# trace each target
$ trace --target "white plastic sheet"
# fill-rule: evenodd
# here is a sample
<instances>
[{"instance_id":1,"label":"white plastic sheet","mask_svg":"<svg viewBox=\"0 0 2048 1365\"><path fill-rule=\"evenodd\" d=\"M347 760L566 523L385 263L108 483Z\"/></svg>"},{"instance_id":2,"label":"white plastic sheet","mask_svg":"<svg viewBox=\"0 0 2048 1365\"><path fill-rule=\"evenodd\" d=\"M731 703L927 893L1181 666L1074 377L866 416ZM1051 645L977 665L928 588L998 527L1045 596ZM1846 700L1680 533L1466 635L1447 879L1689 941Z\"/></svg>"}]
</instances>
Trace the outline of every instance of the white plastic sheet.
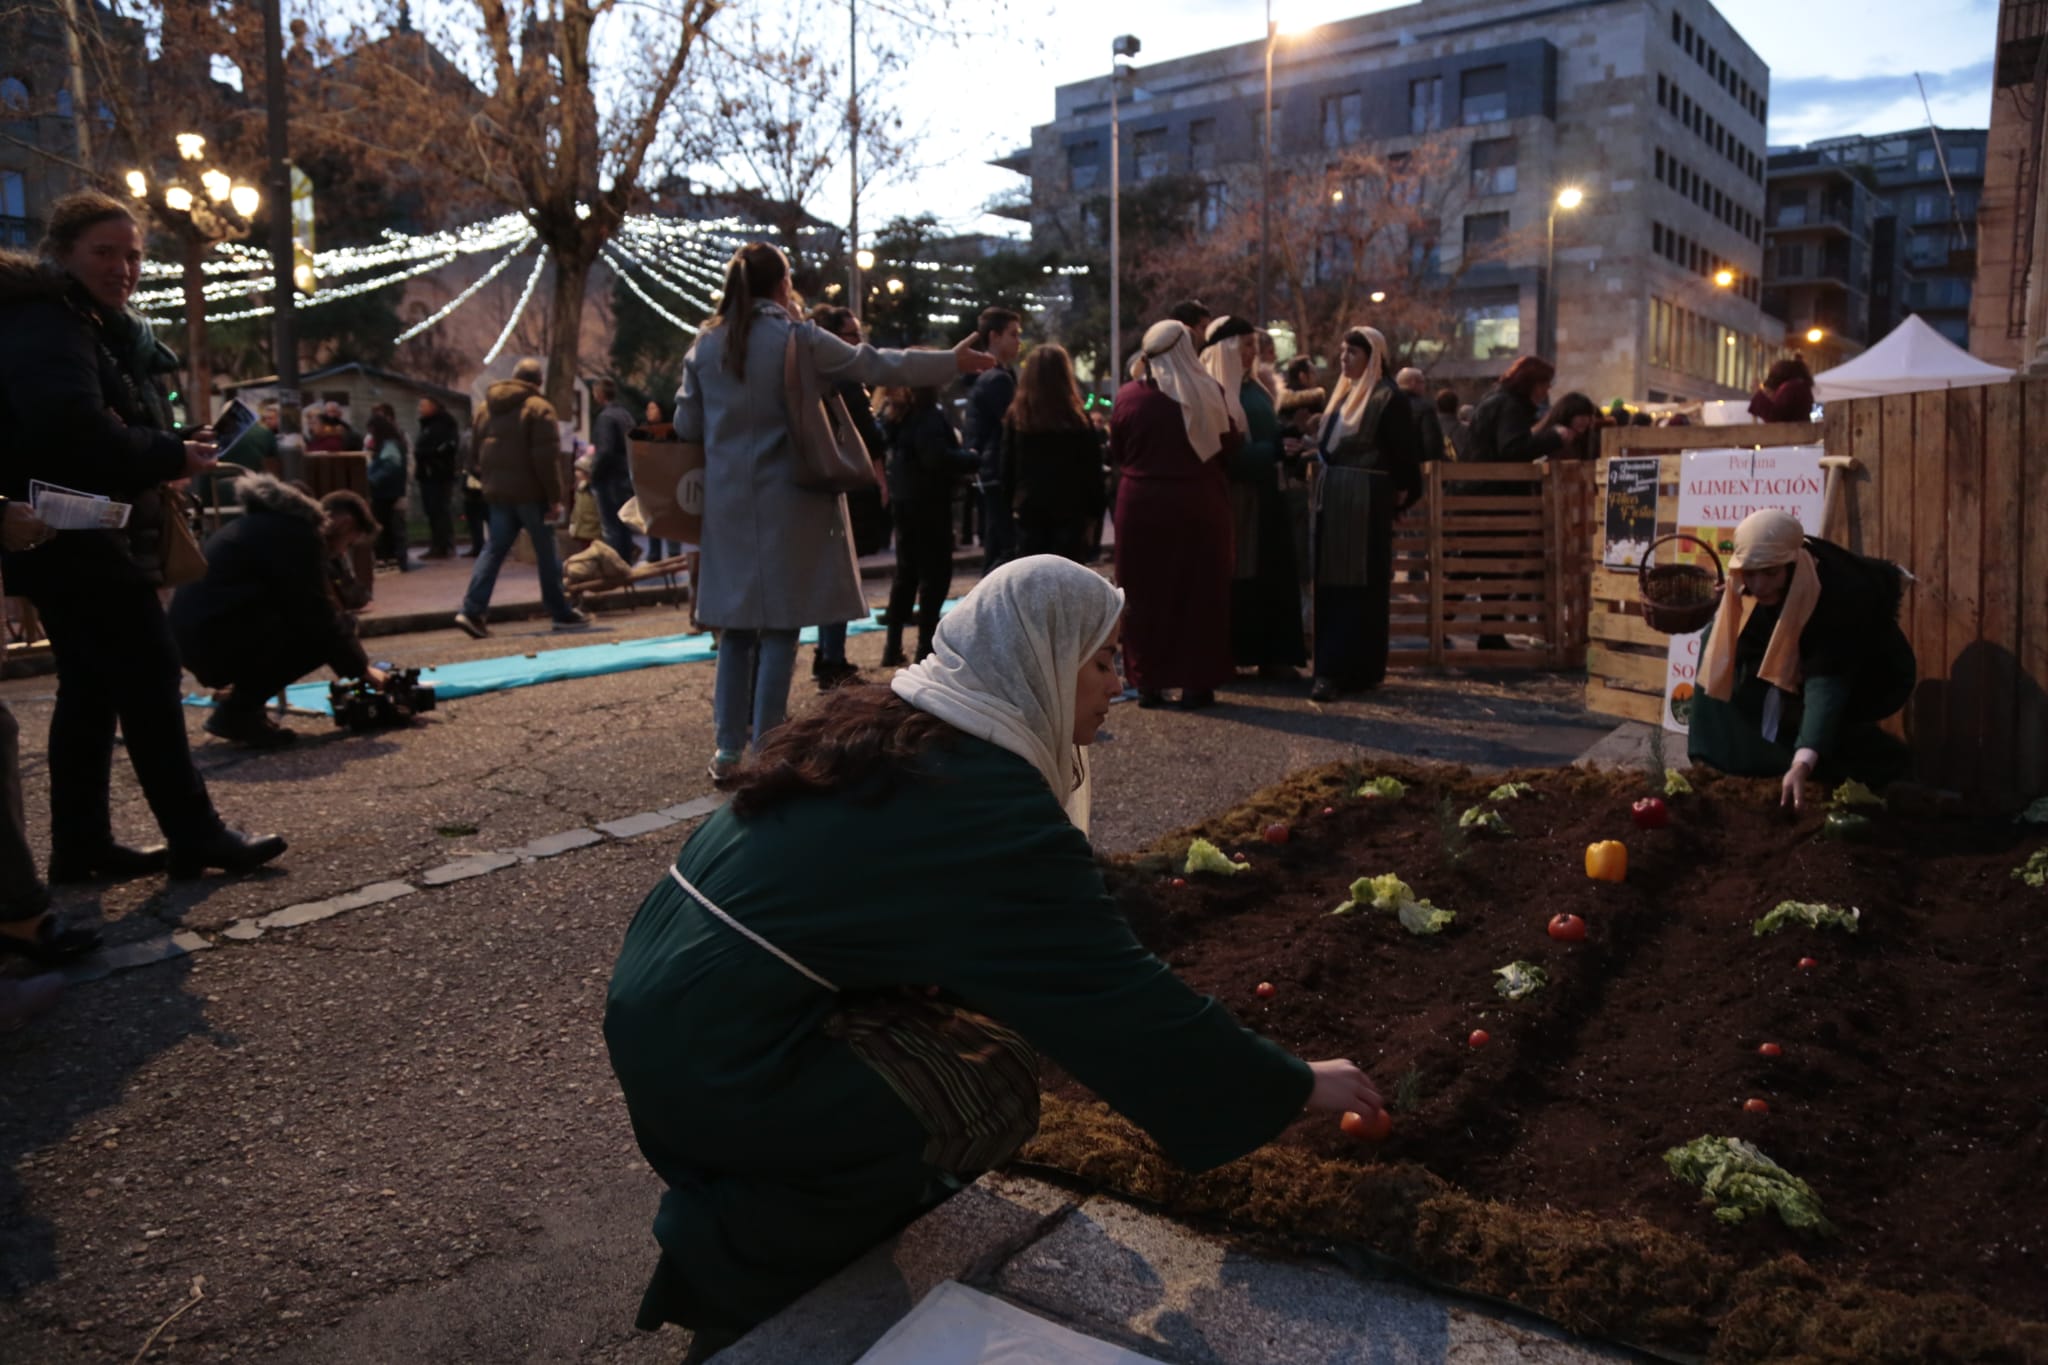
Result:
<instances>
[{"instance_id":1,"label":"white plastic sheet","mask_svg":"<svg viewBox=\"0 0 2048 1365\"><path fill-rule=\"evenodd\" d=\"M1155 1358L1141 1355L1082 1334L953 1281L942 1282L855 1364L860 1365L1161 1365Z\"/></svg>"}]
</instances>

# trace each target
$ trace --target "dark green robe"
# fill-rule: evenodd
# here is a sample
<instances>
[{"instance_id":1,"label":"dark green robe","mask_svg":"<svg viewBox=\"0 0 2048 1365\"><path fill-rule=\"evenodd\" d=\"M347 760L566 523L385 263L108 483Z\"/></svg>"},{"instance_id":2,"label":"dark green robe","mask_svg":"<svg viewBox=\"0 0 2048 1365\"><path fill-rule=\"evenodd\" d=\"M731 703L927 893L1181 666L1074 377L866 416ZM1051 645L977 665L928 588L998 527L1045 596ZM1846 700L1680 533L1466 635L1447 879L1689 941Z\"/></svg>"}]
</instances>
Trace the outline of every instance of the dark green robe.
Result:
<instances>
[{"instance_id":1,"label":"dark green robe","mask_svg":"<svg viewBox=\"0 0 2048 1365\"><path fill-rule=\"evenodd\" d=\"M1302 626L1301 597L1290 514L1280 484L1283 434L1270 396L1254 379L1246 378L1239 393L1249 427L1244 445L1223 457L1230 481L1237 561L1231 588L1231 636L1234 661L1238 667L1293 667L1306 663L1307 651Z\"/></svg>"},{"instance_id":2,"label":"dark green robe","mask_svg":"<svg viewBox=\"0 0 2048 1365\"><path fill-rule=\"evenodd\" d=\"M1805 546L1814 556L1822 590L1800 639L1801 687L1798 693L1781 693L1777 737L1764 737L1765 708L1774 687L1757 675L1780 615L1779 606L1753 607L1737 642L1735 690L1725 703L1696 690L1689 722L1688 752L1691 760L1737 775L1778 776L1788 770L1798 749L1811 748L1820 756L1815 775L1829 781L1850 777L1874 784L1903 776L1909 759L1904 746L1877 724L1904 707L1918 678L1915 656L1897 622L1900 587L1896 567L1809 536ZM1711 624L1701 638L1702 657L1712 633Z\"/></svg>"},{"instance_id":3,"label":"dark green robe","mask_svg":"<svg viewBox=\"0 0 2048 1365\"><path fill-rule=\"evenodd\" d=\"M996 746L960 735L923 760L927 773L876 799L804 798L744 822L722 809L684 845L681 873L736 920L844 991L928 985L1012 1028L1154 1136L1174 1159L1196 1170L1223 1163L1264 1144L1301 1111L1313 1079L1304 1063L1240 1026L1218 1002L1195 994L1138 943L1108 895L1086 838L1071 825L1035 767ZM627 934L610 988L604 1032L641 1149L667 1186L654 1227L661 1255L640 1322L742 1329L768 1316L948 1192L922 1155L927 1134L884 1080L823 1028L838 998L708 914L666 876L647 897Z\"/></svg>"}]
</instances>

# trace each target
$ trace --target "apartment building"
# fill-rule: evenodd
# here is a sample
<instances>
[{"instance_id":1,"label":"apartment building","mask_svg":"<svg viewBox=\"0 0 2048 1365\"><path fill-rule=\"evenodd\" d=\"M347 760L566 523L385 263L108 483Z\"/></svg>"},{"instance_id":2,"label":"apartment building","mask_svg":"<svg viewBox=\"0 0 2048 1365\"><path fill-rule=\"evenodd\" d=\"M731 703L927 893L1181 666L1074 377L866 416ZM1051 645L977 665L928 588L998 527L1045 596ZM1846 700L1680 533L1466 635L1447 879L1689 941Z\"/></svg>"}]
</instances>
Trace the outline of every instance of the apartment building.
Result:
<instances>
[{"instance_id":1,"label":"apartment building","mask_svg":"<svg viewBox=\"0 0 2048 1365\"><path fill-rule=\"evenodd\" d=\"M1273 57L1275 162L1315 169L1344 147L1396 156L1430 138L1454 140L1471 189L1460 225L1445 224L1440 251L1453 261L1465 242L1509 236L1535 244L1459 277L1458 299L1467 321L1458 351L1434 362L1431 379L1475 390L1496 377L1511 356L1553 345L1562 384L1603 400L1727 397L1745 393L1783 344L1783 329L1762 310L1768 68L1712 5L1696 0L1592 0L1564 6L1532 0L1426 0L1280 38ZM1127 79L1120 113L1124 188L1168 174L1198 178L1205 207L1257 190L1267 44L1257 35L1245 44L1136 68ZM1058 88L1053 121L1034 128L1030 148L998 161L1031 177L1028 217L1037 248L1096 252L1106 238L1110 77L1103 77ZM1581 189L1580 206L1555 215L1555 272L1546 275L1546 231L1560 189ZM1546 297L1554 284L1555 320L1546 317ZM1311 349L1329 350L1329 338L1305 338ZM1211 301L1246 309L1252 300Z\"/></svg>"},{"instance_id":2,"label":"apartment building","mask_svg":"<svg viewBox=\"0 0 2048 1365\"><path fill-rule=\"evenodd\" d=\"M1828 149L1801 149L1771 153L1768 168L1764 310L1785 323L1788 342L1801 350L1816 372L1859 354L1882 334L1872 330L1874 308L1888 312L1904 291L1903 261L1896 249L1895 218L1871 186L1868 174L1859 174ZM1875 270L1882 224L1887 268L1882 276Z\"/></svg>"}]
</instances>

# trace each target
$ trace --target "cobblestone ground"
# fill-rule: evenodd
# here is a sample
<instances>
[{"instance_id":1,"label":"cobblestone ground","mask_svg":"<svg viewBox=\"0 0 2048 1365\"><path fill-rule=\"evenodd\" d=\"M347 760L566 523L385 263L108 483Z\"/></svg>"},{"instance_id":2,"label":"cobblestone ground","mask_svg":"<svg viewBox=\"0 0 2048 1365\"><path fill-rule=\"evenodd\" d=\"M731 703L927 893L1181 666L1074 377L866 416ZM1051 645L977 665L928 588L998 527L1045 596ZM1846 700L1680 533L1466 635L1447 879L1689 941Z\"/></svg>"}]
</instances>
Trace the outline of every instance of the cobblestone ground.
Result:
<instances>
[{"instance_id":1,"label":"cobblestone ground","mask_svg":"<svg viewBox=\"0 0 2048 1365\"><path fill-rule=\"evenodd\" d=\"M76 981L55 1012L0 1044L0 1360L50 1363L179 1360L639 1362L677 1358L678 1338L637 1335L629 1325L650 1260L655 1183L636 1153L599 1035L604 985L626 921L707 804L712 669L700 663L453 701L409 731L353 737L306 718L294 749L253 756L208 741L193 710L189 727L219 808L236 825L286 833L293 850L265 875L168 887L160 878L59 897L74 918L102 921L116 962L149 962ZM1568 677L1401 678L1367 699L1313 708L1302 685L1246 684L1203 714L1115 707L1097 765L1096 838L1105 851L1129 850L1307 764L1373 749L1492 765L1567 762L1609 728L1584 716ZM399 663L437 662L682 631L681 612L653 607L572 639L524 623L477 643L449 631L374 642ZM51 678L0 684L21 721L32 831L42 847ZM151 836L147 810L117 753L115 828L138 841ZM852 657L875 673L880 636L855 638Z\"/></svg>"}]
</instances>

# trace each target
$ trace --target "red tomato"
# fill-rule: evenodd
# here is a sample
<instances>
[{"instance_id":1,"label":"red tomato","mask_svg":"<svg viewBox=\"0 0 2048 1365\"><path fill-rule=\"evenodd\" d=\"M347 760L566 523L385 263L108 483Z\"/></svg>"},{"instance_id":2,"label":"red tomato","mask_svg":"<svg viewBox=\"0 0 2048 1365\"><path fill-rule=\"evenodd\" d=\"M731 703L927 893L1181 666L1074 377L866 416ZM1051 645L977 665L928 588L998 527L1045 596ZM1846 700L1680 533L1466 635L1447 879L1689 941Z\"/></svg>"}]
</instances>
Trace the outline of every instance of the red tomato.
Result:
<instances>
[{"instance_id":1,"label":"red tomato","mask_svg":"<svg viewBox=\"0 0 2048 1365\"><path fill-rule=\"evenodd\" d=\"M1811 970L1819 965L1817 959L1809 956L1800 958L1798 962L1798 967L1802 970Z\"/></svg>"},{"instance_id":2,"label":"red tomato","mask_svg":"<svg viewBox=\"0 0 2048 1365\"><path fill-rule=\"evenodd\" d=\"M1551 918L1548 927L1548 932L1550 936L1561 941L1576 942L1585 939L1587 932L1586 924L1582 918L1574 914L1562 913Z\"/></svg>"},{"instance_id":3,"label":"red tomato","mask_svg":"<svg viewBox=\"0 0 2048 1365\"><path fill-rule=\"evenodd\" d=\"M1262 836L1265 842L1276 845L1285 844L1291 839L1291 830L1285 823L1273 823L1265 827Z\"/></svg>"},{"instance_id":4,"label":"red tomato","mask_svg":"<svg viewBox=\"0 0 2048 1365\"><path fill-rule=\"evenodd\" d=\"M1632 818L1637 828L1645 830L1664 829L1669 823L1669 810L1663 798L1652 796L1635 801L1632 806Z\"/></svg>"},{"instance_id":5,"label":"red tomato","mask_svg":"<svg viewBox=\"0 0 2048 1365\"><path fill-rule=\"evenodd\" d=\"M1759 1045L1757 1051L1762 1056L1775 1058L1782 1054L1782 1048L1779 1044L1772 1042L1766 1042Z\"/></svg>"},{"instance_id":6,"label":"red tomato","mask_svg":"<svg viewBox=\"0 0 2048 1365\"><path fill-rule=\"evenodd\" d=\"M1276 987L1270 982L1261 981L1255 989L1256 996L1261 999L1269 999L1276 995Z\"/></svg>"},{"instance_id":7,"label":"red tomato","mask_svg":"<svg viewBox=\"0 0 2048 1365\"><path fill-rule=\"evenodd\" d=\"M1365 1115L1348 1111L1341 1117L1340 1128L1344 1133L1355 1138L1372 1141L1382 1140L1390 1133L1392 1125L1391 1116L1383 1109L1376 1109Z\"/></svg>"},{"instance_id":8,"label":"red tomato","mask_svg":"<svg viewBox=\"0 0 2048 1365\"><path fill-rule=\"evenodd\" d=\"M1745 1100L1742 1106L1745 1112L1753 1114L1765 1114L1769 1112L1769 1105L1764 1099L1751 1097Z\"/></svg>"},{"instance_id":9,"label":"red tomato","mask_svg":"<svg viewBox=\"0 0 2048 1365\"><path fill-rule=\"evenodd\" d=\"M1484 1046L1490 1042L1490 1034L1484 1029L1475 1029L1468 1037L1469 1046L1476 1049Z\"/></svg>"},{"instance_id":10,"label":"red tomato","mask_svg":"<svg viewBox=\"0 0 2048 1365\"><path fill-rule=\"evenodd\" d=\"M1248 862L1248 858L1246 854L1242 852L1237 852L1232 855L1233 861L1240 863Z\"/></svg>"},{"instance_id":11,"label":"red tomato","mask_svg":"<svg viewBox=\"0 0 2048 1365\"><path fill-rule=\"evenodd\" d=\"M1335 814L1335 807L1325 807L1322 811L1322 815L1327 817Z\"/></svg>"},{"instance_id":12,"label":"red tomato","mask_svg":"<svg viewBox=\"0 0 2048 1365\"><path fill-rule=\"evenodd\" d=\"M1170 884L1173 889L1178 890L1185 889L1187 885L1185 878L1176 877L1171 880Z\"/></svg>"}]
</instances>

